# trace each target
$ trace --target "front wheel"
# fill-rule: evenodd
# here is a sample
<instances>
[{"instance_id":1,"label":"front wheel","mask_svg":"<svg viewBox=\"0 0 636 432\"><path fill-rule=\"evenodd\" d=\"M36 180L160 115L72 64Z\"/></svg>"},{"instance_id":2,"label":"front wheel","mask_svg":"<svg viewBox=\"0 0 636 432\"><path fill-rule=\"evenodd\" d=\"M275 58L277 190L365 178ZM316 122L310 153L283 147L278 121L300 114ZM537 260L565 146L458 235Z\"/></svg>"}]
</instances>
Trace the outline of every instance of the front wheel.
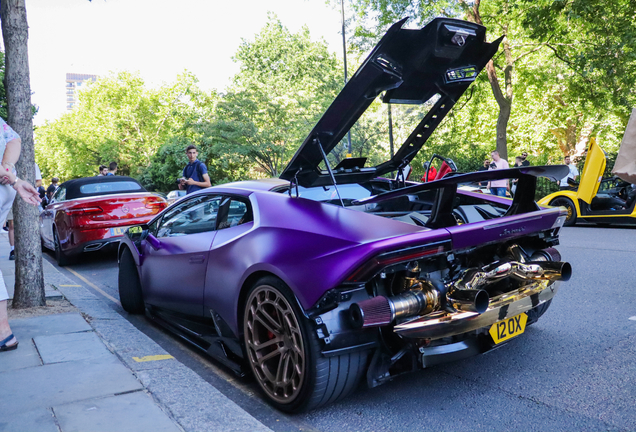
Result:
<instances>
[{"instance_id":1,"label":"front wheel","mask_svg":"<svg viewBox=\"0 0 636 432\"><path fill-rule=\"evenodd\" d=\"M303 412L345 397L354 390L366 370L368 352L358 352L329 357L322 356L318 338L300 309L292 292L282 281L274 277L265 277L258 281L250 290L244 312L243 328L247 359L254 376L269 402L278 409L288 412Z\"/></svg>"},{"instance_id":2,"label":"front wheel","mask_svg":"<svg viewBox=\"0 0 636 432\"><path fill-rule=\"evenodd\" d=\"M144 312L145 308L145 304L140 281L135 262L130 250L126 246L122 253L119 264L118 287L121 304L124 310L131 314L140 314Z\"/></svg>"},{"instance_id":3,"label":"front wheel","mask_svg":"<svg viewBox=\"0 0 636 432\"><path fill-rule=\"evenodd\" d=\"M567 216L563 226L572 226L576 223L577 217L576 207L573 202L568 198L564 197L560 197L552 200L550 203L551 206L560 207L558 206L565 207L567 211Z\"/></svg>"}]
</instances>

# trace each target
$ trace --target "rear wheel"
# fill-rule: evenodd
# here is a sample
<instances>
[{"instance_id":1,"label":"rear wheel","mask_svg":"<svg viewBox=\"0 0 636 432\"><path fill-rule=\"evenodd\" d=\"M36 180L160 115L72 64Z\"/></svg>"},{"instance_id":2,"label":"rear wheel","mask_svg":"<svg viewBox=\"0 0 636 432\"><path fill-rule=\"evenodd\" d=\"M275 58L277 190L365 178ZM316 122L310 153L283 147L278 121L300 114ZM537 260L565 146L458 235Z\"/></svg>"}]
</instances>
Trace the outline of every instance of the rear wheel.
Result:
<instances>
[{"instance_id":1,"label":"rear wheel","mask_svg":"<svg viewBox=\"0 0 636 432\"><path fill-rule=\"evenodd\" d=\"M53 232L54 240L54 249L55 257L59 267L65 266L71 263L71 259L67 256L61 248L58 234L55 228Z\"/></svg>"},{"instance_id":2,"label":"rear wheel","mask_svg":"<svg viewBox=\"0 0 636 432\"><path fill-rule=\"evenodd\" d=\"M537 322L540 317L547 311L553 299L551 299L526 312L528 317L527 326L531 325Z\"/></svg>"},{"instance_id":3,"label":"rear wheel","mask_svg":"<svg viewBox=\"0 0 636 432\"><path fill-rule=\"evenodd\" d=\"M244 339L248 363L259 385L270 403L280 410L290 412L300 412L309 410L345 397L353 391L366 371L368 352L358 352L325 358L321 353L319 341L309 322L302 313L291 290L280 280L274 277L265 277L258 281L250 290L244 312Z\"/></svg>"},{"instance_id":4,"label":"rear wheel","mask_svg":"<svg viewBox=\"0 0 636 432\"><path fill-rule=\"evenodd\" d=\"M143 313L145 309L145 305L142 292L141 285L135 262L131 252L126 246L119 261L118 287L120 300L123 309L132 314L139 314Z\"/></svg>"},{"instance_id":5,"label":"rear wheel","mask_svg":"<svg viewBox=\"0 0 636 432\"><path fill-rule=\"evenodd\" d=\"M564 226L572 226L576 223L577 217L576 207L575 206L571 199L564 197L554 198L549 205L559 207L557 206L565 207L568 213L567 214Z\"/></svg>"}]
</instances>

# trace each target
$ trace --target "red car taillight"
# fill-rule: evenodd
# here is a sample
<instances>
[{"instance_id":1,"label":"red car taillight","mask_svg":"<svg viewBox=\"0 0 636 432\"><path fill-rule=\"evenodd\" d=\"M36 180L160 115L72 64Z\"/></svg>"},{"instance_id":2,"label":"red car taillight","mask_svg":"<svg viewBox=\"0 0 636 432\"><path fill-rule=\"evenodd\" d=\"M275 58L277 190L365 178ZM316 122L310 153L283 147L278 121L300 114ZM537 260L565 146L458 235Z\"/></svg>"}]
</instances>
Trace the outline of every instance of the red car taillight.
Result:
<instances>
[{"instance_id":1,"label":"red car taillight","mask_svg":"<svg viewBox=\"0 0 636 432\"><path fill-rule=\"evenodd\" d=\"M442 253L451 250L450 242L444 241L425 245L384 253L370 259L348 277L345 281L351 283L363 282L368 280L374 276L383 269L388 266L402 262L411 261Z\"/></svg>"},{"instance_id":2,"label":"red car taillight","mask_svg":"<svg viewBox=\"0 0 636 432\"><path fill-rule=\"evenodd\" d=\"M72 216L95 215L103 212L103 209L100 207L94 206L96 207L89 207L73 209L68 209L64 210L67 215Z\"/></svg>"},{"instance_id":3,"label":"red car taillight","mask_svg":"<svg viewBox=\"0 0 636 432\"><path fill-rule=\"evenodd\" d=\"M167 207L167 204L165 200L154 198L146 198L145 201L145 208L152 209L150 210L155 210L155 213L160 211Z\"/></svg>"}]
</instances>

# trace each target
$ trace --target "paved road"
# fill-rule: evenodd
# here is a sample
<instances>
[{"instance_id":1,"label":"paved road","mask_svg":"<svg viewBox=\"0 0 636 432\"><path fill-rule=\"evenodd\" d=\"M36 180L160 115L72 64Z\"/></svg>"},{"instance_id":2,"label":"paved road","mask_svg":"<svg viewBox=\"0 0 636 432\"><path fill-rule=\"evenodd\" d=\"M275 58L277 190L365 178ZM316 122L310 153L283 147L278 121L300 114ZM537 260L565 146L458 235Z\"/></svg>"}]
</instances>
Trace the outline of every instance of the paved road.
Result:
<instances>
[{"instance_id":1,"label":"paved road","mask_svg":"<svg viewBox=\"0 0 636 432\"><path fill-rule=\"evenodd\" d=\"M131 321L186 365L190 367L266 425L277 431L305 430L380 431L414 430L507 431L636 430L636 362L636 229L575 227L562 230L560 250L565 260L572 263L574 273L570 282L563 284L550 309L538 323L528 328L525 335L486 355L400 377L376 389L362 388L346 401L303 415L287 416L272 410L261 401L254 383L235 379L224 369L141 318L135 316ZM121 310L110 298L117 300L117 276L115 255L102 253L62 270L77 282L94 286L115 309Z\"/></svg>"}]
</instances>

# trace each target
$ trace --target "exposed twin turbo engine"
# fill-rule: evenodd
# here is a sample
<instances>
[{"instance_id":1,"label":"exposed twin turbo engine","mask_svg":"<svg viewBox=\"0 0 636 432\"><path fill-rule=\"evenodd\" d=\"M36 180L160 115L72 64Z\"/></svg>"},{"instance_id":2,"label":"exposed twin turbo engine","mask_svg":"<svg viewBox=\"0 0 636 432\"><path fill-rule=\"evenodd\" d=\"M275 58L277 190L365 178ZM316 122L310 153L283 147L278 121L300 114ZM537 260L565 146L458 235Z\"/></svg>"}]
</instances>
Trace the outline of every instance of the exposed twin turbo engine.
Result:
<instances>
[{"instance_id":1,"label":"exposed twin turbo engine","mask_svg":"<svg viewBox=\"0 0 636 432\"><path fill-rule=\"evenodd\" d=\"M352 325L357 328L379 327L391 324L397 320L414 316L420 316L443 309L450 312L463 311L482 313L488 309L490 297L485 288L492 284L509 277L522 281L549 280L554 281L558 280L567 281L571 276L571 267L569 263L560 261L560 255L555 249L549 248L535 252L527 263L516 245L508 249L519 261L496 262L480 268L476 267L463 270L457 279L448 283L432 279L414 279L408 291L391 297L378 296L352 304L349 310Z\"/></svg>"}]
</instances>

